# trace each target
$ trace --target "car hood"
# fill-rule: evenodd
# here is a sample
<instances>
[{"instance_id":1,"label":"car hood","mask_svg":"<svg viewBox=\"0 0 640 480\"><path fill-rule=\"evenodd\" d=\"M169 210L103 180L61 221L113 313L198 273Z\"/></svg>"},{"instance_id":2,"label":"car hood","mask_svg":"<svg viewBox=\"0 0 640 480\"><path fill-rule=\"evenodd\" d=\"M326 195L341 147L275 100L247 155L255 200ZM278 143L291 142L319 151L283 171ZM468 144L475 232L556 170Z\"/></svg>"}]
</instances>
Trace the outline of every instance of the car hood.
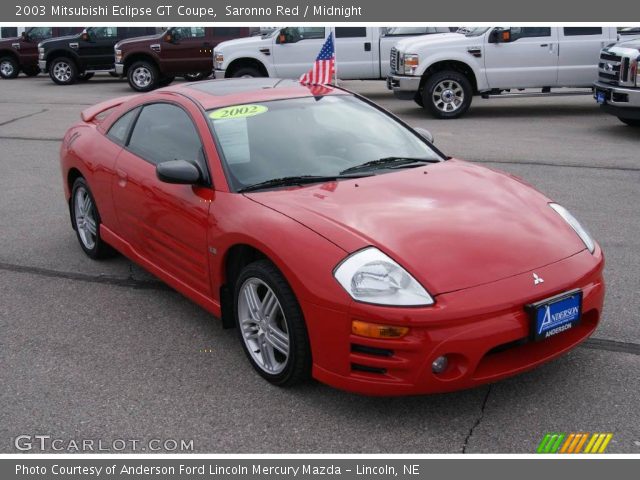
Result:
<instances>
[{"instance_id":1,"label":"car hood","mask_svg":"<svg viewBox=\"0 0 640 480\"><path fill-rule=\"evenodd\" d=\"M507 174L458 160L451 160L441 163L365 178L247 194L248 197L301 223L348 252L352 252L370 245L376 246L403 266L434 295L485 284L539 268L571 256L585 249L584 244L563 219L548 206L550 200L522 181Z\"/></svg>"},{"instance_id":2,"label":"car hood","mask_svg":"<svg viewBox=\"0 0 640 480\"><path fill-rule=\"evenodd\" d=\"M639 34L638 38L629 39L625 39L624 35L621 39L621 42L615 45L617 47L621 47L640 50L640 36Z\"/></svg>"},{"instance_id":3,"label":"car hood","mask_svg":"<svg viewBox=\"0 0 640 480\"><path fill-rule=\"evenodd\" d=\"M266 42L266 43L270 43L269 41L270 37L254 36L239 38L225 41L218 43L214 49L218 52L222 52L224 48L242 46L261 45Z\"/></svg>"},{"instance_id":4,"label":"car hood","mask_svg":"<svg viewBox=\"0 0 640 480\"><path fill-rule=\"evenodd\" d=\"M0 39L0 46L11 46L12 43L14 43L22 41L22 37L7 37Z\"/></svg>"},{"instance_id":5,"label":"car hood","mask_svg":"<svg viewBox=\"0 0 640 480\"><path fill-rule=\"evenodd\" d=\"M116 44L114 48L121 48L125 47L143 45L149 43L153 41L160 41L164 35L164 33L160 34L157 34L145 36L135 37L127 39L121 40Z\"/></svg>"},{"instance_id":6,"label":"car hood","mask_svg":"<svg viewBox=\"0 0 640 480\"><path fill-rule=\"evenodd\" d=\"M458 33L442 33L438 34L424 35L421 36L408 38L398 41L395 46L397 50L406 53L411 53L427 46L439 47L440 46L454 46L460 44L467 44L471 42L466 36Z\"/></svg>"},{"instance_id":7,"label":"car hood","mask_svg":"<svg viewBox=\"0 0 640 480\"><path fill-rule=\"evenodd\" d=\"M81 33L77 33L79 34L67 35L69 36L54 37L47 39L43 40L38 44L44 46L51 43L58 42L66 41L67 40L80 39L81 35Z\"/></svg>"}]
</instances>

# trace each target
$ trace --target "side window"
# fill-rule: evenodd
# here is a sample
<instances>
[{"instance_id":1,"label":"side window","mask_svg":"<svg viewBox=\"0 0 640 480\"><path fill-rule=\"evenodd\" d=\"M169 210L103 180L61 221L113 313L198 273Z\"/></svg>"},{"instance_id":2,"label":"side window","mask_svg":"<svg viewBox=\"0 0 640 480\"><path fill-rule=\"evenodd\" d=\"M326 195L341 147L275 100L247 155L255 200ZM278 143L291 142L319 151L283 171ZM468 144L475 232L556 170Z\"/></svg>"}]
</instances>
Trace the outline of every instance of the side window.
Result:
<instances>
[{"instance_id":1,"label":"side window","mask_svg":"<svg viewBox=\"0 0 640 480\"><path fill-rule=\"evenodd\" d=\"M136 122L128 144L130 150L153 164L157 164L172 160L184 160L198 163L202 168L203 162L202 144L191 119L185 111L174 105L163 103L145 105Z\"/></svg>"},{"instance_id":2,"label":"side window","mask_svg":"<svg viewBox=\"0 0 640 480\"><path fill-rule=\"evenodd\" d=\"M75 27L58 27L57 35L55 36L65 36L74 34L78 32L78 29Z\"/></svg>"},{"instance_id":3,"label":"side window","mask_svg":"<svg viewBox=\"0 0 640 480\"><path fill-rule=\"evenodd\" d=\"M137 107L121 116L116 122L114 122L107 133L108 137L109 137L118 143L125 145L126 141L131 124L141 107Z\"/></svg>"},{"instance_id":4,"label":"side window","mask_svg":"<svg viewBox=\"0 0 640 480\"><path fill-rule=\"evenodd\" d=\"M205 38L205 27L181 27L172 29L172 33L173 37L177 40L193 38Z\"/></svg>"},{"instance_id":5,"label":"side window","mask_svg":"<svg viewBox=\"0 0 640 480\"><path fill-rule=\"evenodd\" d=\"M335 38L352 38L367 37L367 32L366 27L335 27Z\"/></svg>"},{"instance_id":6,"label":"side window","mask_svg":"<svg viewBox=\"0 0 640 480\"><path fill-rule=\"evenodd\" d=\"M117 27L96 27L89 30L89 35L96 40L104 40L118 37L117 36Z\"/></svg>"},{"instance_id":7,"label":"side window","mask_svg":"<svg viewBox=\"0 0 640 480\"><path fill-rule=\"evenodd\" d=\"M51 27L33 27L28 31L29 37L35 40L39 40L51 38L53 36Z\"/></svg>"},{"instance_id":8,"label":"side window","mask_svg":"<svg viewBox=\"0 0 640 480\"><path fill-rule=\"evenodd\" d=\"M528 38L551 37L551 27L511 27L511 42L515 41L521 38Z\"/></svg>"},{"instance_id":9,"label":"side window","mask_svg":"<svg viewBox=\"0 0 640 480\"><path fill-rule=\"evenodd\" d=\"M311 39L325 39L325 27L299 27L298 29L300 36L300 40Z\"/></svg>"},{"instance_id":10,"label":"side window","mask_svg":"<svg viewBox=\"0 0 640 480\"><path fill-rule=\"evenodd\" d=\"M602 35L602 27L564 27L564 36L573 36L594 35Z\"/></svg>"}]
</instances>

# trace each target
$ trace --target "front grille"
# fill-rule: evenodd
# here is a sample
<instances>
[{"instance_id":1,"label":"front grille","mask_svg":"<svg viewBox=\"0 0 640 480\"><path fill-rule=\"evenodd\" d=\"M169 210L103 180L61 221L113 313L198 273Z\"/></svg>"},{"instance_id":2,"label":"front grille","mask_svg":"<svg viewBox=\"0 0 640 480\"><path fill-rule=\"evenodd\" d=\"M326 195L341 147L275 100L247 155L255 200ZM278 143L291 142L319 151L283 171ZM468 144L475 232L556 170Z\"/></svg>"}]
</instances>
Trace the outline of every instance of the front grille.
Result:
<instances>
[{"instance_id":1,"label":"front grille","mask_svg":"<svg viewBox=\"0 0 640 480\"><path fill-rule=\"evenodd\" d=\"M396 48L392 46L390 56L390 71L393 75L393 73L397 73L398 69L398 52Z\"/></svg>"},{"instance_id":2,"label":"front grille","mask_svg":"<svg viewBox=\"0 0 640 480\"><path fill-rule=\"evenodd\" d=\"M601 81L612 84L617 84L621 77L622 57L606 52L602 52L600 56L600 60L598 64L598 74Z\"/></svg>"}]
</instances>

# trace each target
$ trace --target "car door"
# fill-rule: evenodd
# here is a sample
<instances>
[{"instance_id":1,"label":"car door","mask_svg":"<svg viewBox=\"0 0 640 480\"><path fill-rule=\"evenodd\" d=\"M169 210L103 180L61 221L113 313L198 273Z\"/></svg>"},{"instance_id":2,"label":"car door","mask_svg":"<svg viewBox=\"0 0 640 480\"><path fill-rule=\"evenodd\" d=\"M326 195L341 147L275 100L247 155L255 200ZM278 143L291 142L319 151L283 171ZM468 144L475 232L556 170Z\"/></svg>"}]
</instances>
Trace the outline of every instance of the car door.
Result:
<instances>
[{"instance_id":1,"label":"car door","mask_svg":"<svg viewBox=\"0 0 640 480\"><path fill-rule=\"evenodd\" d=\"M290 27L283 30L273 38L273 64L277 77L286 78L296 78L310 70L328 34L326 27ZM282 42L281 38L284 33L288 38L286 42Z\"/></svg>"},{"instance_id":2,"label":"car door","mask_svg":"<svg viewBox=\"0 0 640 480\"><path fill-rule=\"evenodd\" d=\"M550 27L513 27L505 30L510 33L510 40L502 42L498 41L498 32L495 28L487 35L484 54L484 61L487 80L490 88L519 88L556 86L558 76L558 29Z\"/></svg>"},{"instance_id":3,"label":"car door","mask_svg":"<svg viewBox=\"0 0 640 480\"><path fill-rule=\"evenodd\" d=\"M347 27L335 27L335 49L337 76L340 79L363 79L378 78L377 68L374 69L374 49L377 57L378 44L374 46L374 42L373 33L373 27L365 27L349 26Z\"/></svg>"},{"instance_id":4,"label":"car door","mask_svg":"<svg viewBox=\"0 0 640 480\"><path fill-rule=\"evenodd\" d=\"M213 66L212 39L207 37L206 27L175 27L169 30L164 37L162 45L163 71L168 74L189 73L193 73L211 71ZM167 36L171 37L169 41L166 40Z\"/></svg>"},{"instance_id":5,"label":"car door","mask_svg":"<svg viewBox=\"0 0 640 480\"><path fill-rule=\"evenodd\" d=\"M87 29L88 40L78 39L78 53L83 64L83 69L90 70L108 70L113 67L114 59L114 54L113 47L118 39L118 27L95 27Z\"/></svg>"},{"instance_id":6,"label":"car door","mask_svg":"<svg viewBox=\"0 0 640 480\"><path fill-rule=\"evenodd\" d=\"M207 186L208 172L201 139L190 113L176 104L161 102L144 105L136 118L123 150L117 158L112 190L113 201L117 215L119 230L132 247L150 263L203 295L211 296L207 252L208 215L212 189ZM206 181L202 186L172 184L161 182L156 176L156 164L177 159L186 160L197 164Z\"/></svg>"},{"instance_id":7,"label":"car door","mask_svg":"<svg viewBox=\"0 0 640 480\"><path fill-rule=\"evenodd\" d=\"M598 79L598 64L601 50L611 41L606 40L610 37L603 27L559 27L560 34L558 86L578 87L582 86L589 87Z\"/></svg>"}]
</instances>

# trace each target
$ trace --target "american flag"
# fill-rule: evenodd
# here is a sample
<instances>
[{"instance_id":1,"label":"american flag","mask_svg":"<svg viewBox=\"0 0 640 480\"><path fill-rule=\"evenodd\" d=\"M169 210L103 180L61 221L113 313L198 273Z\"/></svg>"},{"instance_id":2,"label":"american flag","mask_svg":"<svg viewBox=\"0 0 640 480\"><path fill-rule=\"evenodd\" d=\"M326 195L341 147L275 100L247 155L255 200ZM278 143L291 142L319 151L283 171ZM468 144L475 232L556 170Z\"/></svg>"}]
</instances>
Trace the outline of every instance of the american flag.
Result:
<instances>
[{"instance_id":1,"label":"american flag","mask_svg":"<svg viewBox=\"0 0 640 480\"><path fill-rule=\"evenodd\" d=\"M299 80L303 85L316 85L329 84L333 77L335 69L335 54L333 38L333 32L331 32L320 51L310 71L302 75Z\"/></svg>"}]
</instances>

